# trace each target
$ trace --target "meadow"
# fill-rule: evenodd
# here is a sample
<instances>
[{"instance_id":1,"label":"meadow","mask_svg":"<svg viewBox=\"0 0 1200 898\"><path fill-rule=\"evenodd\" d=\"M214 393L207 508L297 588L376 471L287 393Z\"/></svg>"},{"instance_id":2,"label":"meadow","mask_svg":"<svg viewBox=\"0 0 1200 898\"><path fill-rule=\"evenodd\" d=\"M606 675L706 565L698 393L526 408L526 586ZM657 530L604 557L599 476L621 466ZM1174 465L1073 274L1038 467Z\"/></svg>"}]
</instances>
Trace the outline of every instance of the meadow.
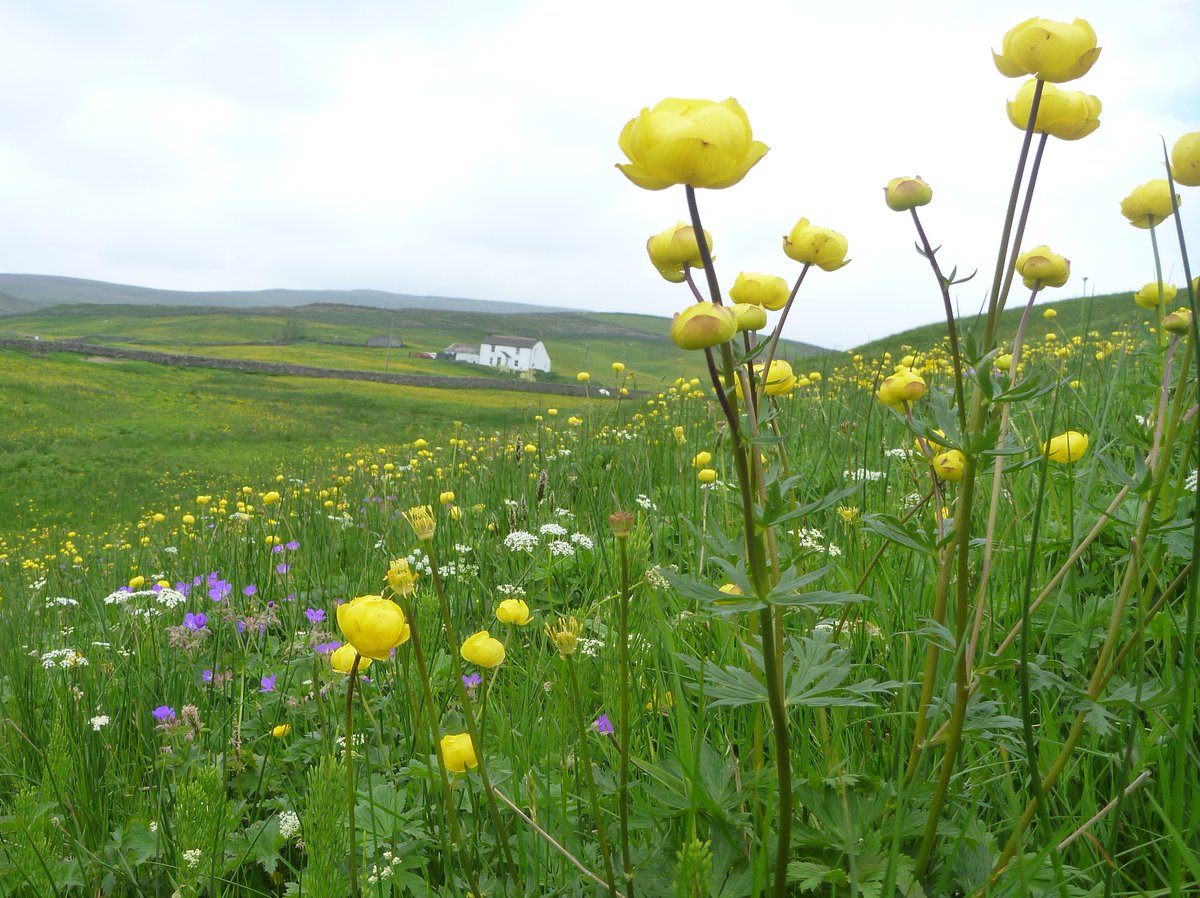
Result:
<instances>
[{"instance_id":1,"label":"meadow","mask_svg":"<svg viewBox=\"0 0 1200 898\"><path fill-rule=\"evenodd\" d=\"M1099 55L1090 25L1029 19L1007 34L995 62L1001 74L1034 76L1017 95L1023 136L990 289L979 316L954 316L955 274L945 275L918 216L934 192L921 178L898 177L884 189L888 207L911 218L945 324L813 362L777 340L812 268L832 276L847 263L847 238L802 217L782 243L796 281L744 271L722 290L696 189L734 187L765 155L737 101L664 99L621 130L622 170L637 188L682 188L689 219L647 241L652 267L691 300L658 338L574 328L585 355L562 354L557 376L588 385L580 398L320 382L3 351L0 370L16 423L4 433L3 499L16 501L0 538L0 892L28 896L601 896L907 898L942 896L1183 896L1200 892L1200 742L1196 739L1198 326L1175 184L1200 185L1200 133L1179 140L1165 178L1134 188L1120 212L1149 235L1156 273L1173 226L1186 280L1119 295L1046 303L1070 278L1070 260L1023 237L1048 138L1081 139L1098 126L1096 98L1052 86L1084 75ZM202 312L73 309L6 320L6 332L87 333L115 343L193 344L221 325ZM280 318L251 310L238 319L242 335L280 328Z\"/></svg>"}]
</instances>

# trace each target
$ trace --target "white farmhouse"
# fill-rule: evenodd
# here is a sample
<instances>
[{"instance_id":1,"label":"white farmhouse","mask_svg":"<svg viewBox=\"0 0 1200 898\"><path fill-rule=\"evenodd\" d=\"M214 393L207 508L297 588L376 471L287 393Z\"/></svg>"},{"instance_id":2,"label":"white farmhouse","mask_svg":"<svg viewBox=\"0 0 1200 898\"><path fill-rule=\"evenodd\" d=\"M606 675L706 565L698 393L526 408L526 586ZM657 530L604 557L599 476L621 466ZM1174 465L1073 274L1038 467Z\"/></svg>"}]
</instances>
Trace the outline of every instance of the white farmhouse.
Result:
<instances>
[{"instance_id":1,"label":"white farmhouse","mask_svg":"<svg viewBox=\"0 0 1200 898\"><path fill-rule=\"evenodd\" d=\"M470 345L459 343L454 343L447 347L442 355L454 361L475 364L480 364L480 347L477 345Z\"/></svg>"},{"instance_id":2,"label":"white farmhouse","mask_svg":"<svg viewBox=\"0 0 1200 898\"><path fill-rule=\"evenodd\" d=\"M551 371L551 362L545 347L541 340L533 338L490 335L477 346L458 343L453 344L444 351L445 356L457 361L499 368L515 372L539 371L546 372Z\"/></svg>"}]
</instances>

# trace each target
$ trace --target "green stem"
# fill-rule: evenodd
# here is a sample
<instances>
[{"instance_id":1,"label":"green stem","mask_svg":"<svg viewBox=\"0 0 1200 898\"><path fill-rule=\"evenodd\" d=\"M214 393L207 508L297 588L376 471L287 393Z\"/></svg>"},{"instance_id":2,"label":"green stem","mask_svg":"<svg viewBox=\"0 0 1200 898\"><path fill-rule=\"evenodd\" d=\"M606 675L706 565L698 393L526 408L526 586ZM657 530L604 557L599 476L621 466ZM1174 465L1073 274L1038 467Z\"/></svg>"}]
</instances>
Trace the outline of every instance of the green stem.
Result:
<instances>
[{"instance_id":1,"label":"green stem","mask_svg":"<svg viewBox=\"0 0 1200 898\"><path fill-rule=\"evenodd\" d=\"M1165 302L1163 278L1161 260L1156 235L1155 227L1157 223L1152 216L1148 216L1149 230L1155 267L1157 293L1156 316L1157 320L1156 337L1160 350L1165 347L1167 335L1163 326L1165 314L1164 307Z\"/></svg>"},{"instance_id":2,"label":"green stem","mask_svg":"<svg viewBox=\"0 0 1200 898\"><path fill-rule=\"evenodd\" d=\"M966 423L966 413L965 398L962 374L962 359L952 301L949 292L951 281L944 276L936 259L935 252L929 241L918 216L917 208L913 207L910 212L923 248L923 254L930 264L937 280L943 301L950 341L955 380L955 397L960 429L965 431Z\"/></svg>"},{"instance_id":3,"label":"green stem","mask_svg":"<svg viewBox=\"0 0 1200 898\"><path fill-rule=\"evenodd\" d=\"M495 795L493 791L478 729L472 708L472 703L464 681L462 664L457 647L461 644L451 617L449 605L437 561L432 539L424 539L424 546L429 562L432 578L439 601L443 625L450 647L449 653L456 686L463 709L464 720L473 745L480 747L477 755L478 771L503 857L508 873L514 883L520 882L519 875L513 859Z\"/></svg>"},{"instance_id":4,"label":"green stem","mask_svg":"<svg viewBox=\"0 0 1200 898\"><path fill-rule=\"evenodd\" d=\"M358 898L359 892L355 817L356 795L353 759L353 692L361 658L357 652L349 674L345 705L345 754L347 777L347 793L348 809L350 882L352 898Z\"/></svg>"},{"instance_id":5,"label":"green stem","mask_svg":"<svg viewBox=\"0 0 1200 898\"><path fill-rule=\"evenodd\" d=\"M633 897L633 869L630 850L628 821L629 811L629 756L630 752L629 683L629 625L628 618L630 594L629 581L628 536L617 538L620 560L620 577L621 591L619 605L618 637L619 641L619 746L620 755L619 778L619 818L622 858L626 896Z\"/></svg>"},{"instance_id":6,"label":"green stem","mask_svg":"<svg viewBox=\"0 0 1200 898\"><path fill-rule=\"evenodd\" d=\"M591 764L587 727L582 714L582 703L576 675L571 656L565 656L562 661L567 667L577 732L579 736L580 762L583 767L588 786L590 799L605 876L605 880L610 896L618 895L607 840L605 823L600 811L599 799Z\"/></svg>"}]
</instances>

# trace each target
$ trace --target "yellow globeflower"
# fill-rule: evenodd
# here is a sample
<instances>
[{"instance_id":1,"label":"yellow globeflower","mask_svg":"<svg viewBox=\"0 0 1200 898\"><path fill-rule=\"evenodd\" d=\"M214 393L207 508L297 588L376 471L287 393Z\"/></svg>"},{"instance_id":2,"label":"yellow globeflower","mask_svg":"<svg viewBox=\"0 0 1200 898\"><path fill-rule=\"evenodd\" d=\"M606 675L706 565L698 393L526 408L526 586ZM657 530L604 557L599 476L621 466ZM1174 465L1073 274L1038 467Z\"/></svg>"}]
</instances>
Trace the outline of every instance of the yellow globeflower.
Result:
<instances>
[{"instance_id":1,"label":"yellow globeflower","mask_svg":"<svg viewBox=\"0 0 1200 898\"><path fill-rule=\"evenodd\" d=\"M1045 133L1063 140L1078 140L1094 132L1100 125L1098 117L1103 106L1097 97L1081 92L1060 90L1049 84L1045 84L1039 104L1034 129L1036 133ZM1007 112L1011 123L1024 132L1027 127L1037 80L1029 80L1021 87L1013 100L1007 104Z\"/></svg>"},{"instance_id":2,"label":"yellow globeflower","mask_svg":"<svg viewBox=\"0 0 1200 898\"><path fill-rule=\"evenodd\" d=\"M686 268L702 268L701 252L693 227L682 222L678 222L675 226L649 238L646 245L648 254L653 265L663 278L672 283L683 283L686 279ZM705 230L704 237L710 254L713 246L711 235Z\"/></svg>"},{"instance_id":3,"label":"yellow globeflower","mask_svg":"<svg viewBox=\"0 0 1200 898\"><path fill-rule=\"evenodd\" d=\"M691 462L692 466L696 468L704 468L712 461L712 454L707 451L701 451L694 456Z\"/></svg>"},{"instance_id":4,"label":"yellow globeflower","mask_svg":"<svg viewBox=\"0 0 1200 898\"><path fill-rule=\"evenodd\" d=\"M732 306L736 323L736 328L738 332L763 330L767 324L766 310L762 306L745 303L737 303Z\"/></svg>"},{"instance_id":5,"label":"yellow globeflower","mask_svg":"<svg viewBox=\"0 0 1200 898\"><path fill-rule=\"evenodd\" d=\"M270 505L280 502L280 492L272 490L263 494L262 501L264 505Z\"/></svg>"},{"instance_id":6,"label":"yellow globeflower","mask_svg":"<svg viewBox=\"0 0 1200 898\"><path fill-rule=\"evenodd\" d=\"M291 724L283 724L277 725L271 729L271 735L276 738L282 738L288 735L291 730Z\"/></svg>"},{"instance_id":7,"label":"yellow globeflower","mask_svg":"<svg viewBox=\"0 0 1200 898\"><path fill-rule=\"evenodd\" d=\"M877 391L876 395L879 401L890 408L903 411L906 403L915 401L921 398L926 390L926 384L922 377L910 369L904 369L884 379Z\"/></svg>"},{"instance_id":8,"label":"yellow globeflower","mask_svg":"<svg viewBox=\"0 0 1200 898\"><path fill-rule=\"evenodd\" d=\"M619 361L612 362L612 370L617 374L621 374L625 369L625 364Z\"/></svg>"},{"instance_id":9,"label":"yellow globeflower","mask_svg":"<svg viewBox=\"0 0 1200 898\"><path fill-rule=\"evenodd\" d=\"M1148 309L1154 309L1161 305L1165 305L1174 301L1177 295L1177 289L1174 285L1164 283L1160 294L1158 281L1145 284L1133 297L1135 302L1138 306Z\"/></svg>"},{"instance_id":10,"label":"yellow globeflower","mask_svg":"<svg viewBox=\"0 0 1200 898\"><path fill-rule=\"evenodd\" d=\"M481 630L468 637L463 643L460 650L461 657L465 660L485 668L493 668L502 663L505 657L504 645L498 640L490 636L488 630Z\"/></svg>"},{"instance_id":11,"label":"yellow globeflower","mask_svg":"<svg viewBox=\"0 0 1200 898\"><path fill-rule=\"evenodd\" d=\"M1048 308L1043 311L1042 316L1044 319L1049 320L1056 318L1057 314L1057 310L1053 308Z\"/></svg>"},{"instance_id":12,"label":"yellow globeflower","mask_svg":"<svg viewBox=\"0 0 1200 898\"><path fill-rule=\"evenodd\" d=\"M845 266L850 261L844 258L849 247L846 238L839 233L827 228L814 226L805 218L800 218L789 234L784 238L783 247L785 254L794 260L809 265L815 265L825 271L833 271Z\"/></svg>"},{"instance_id":13,"label":"yellow globeflower","mask_svg":"<svg viewBox=\"0 0 1200 898\"><path fill-rule=\"evenodd\" d=\"M761 306L770 311L779 311L785 306L790 294L790 289L786 281L781 277L749 272L741 272L737 276L733 285L729 291L729 296L734 302Z\"/></svg>"},{"instance_id":14,"label":"yellow globeflower","mask_svg":"<svg viewBox=\"0 0 1200 898\"><path fill-rule=\"evenodd\" d=\"M752 139L751 126L743 109L732 97L719 103L708 100L668 98L651 108L645 108L622 129L618 142L629 163L616 165L635 185L654 191L678 184L699 188L724 188L737 184L768 150L766 145Z\"/></svg>"},{"instance_id":15,"label":"yellow globeflower","mask_svg":"<svg viewBox=\"0 0 1200 898\"><path fill-rule=\"evenodd\" d=\"M1186 308L1180 308L1165 316L1163 323L1164 329L1173 334L1184 334L1188 333L1190 329L1192 316L1190 311Z\"/></svg>"},{"instance_id":16,"label":"yellow globeflower","mask_svg":"<svg viewBox=\"0 0 1200 898\"><path fill-rule=\"evenodd\" d=\"M1054 253L1046 245L1040 245L1019 255L1014 264L1017 272L1021 274L1025 286L1032 290L1039 290L1046 286L1061 287L1068 280L1070 272L1070 260Z\"/></svg>"},{"instance_id":17,"label":"yellow globeflower","mask_svg":"<svg viewBox=\"0 0 1200 898\"><path fill-rule=\"evenodd\" d=\"M145 578L139 574L130 579L129 584L129 588L133 590L138 590L145 584Z\"/></svg>"},{"instance_id":18,"label":"yellow globeflower","mask_svg":"<svg viewBox=\"0 0 1200 898\"><path fill-rule=\"evenodd\" d=\"M376 595L364 595L337 607L337 619L339 627L349 643L364 657L382 661L389 659L392 650L409 639L410 631L402 611L396 603Z\"/></svg>"},{"instance_id":19,"label":"yellow globeflower","mask_svg":"<svg viewBox=\"0 0 1200 898\"><path fill-rule=\"evenodd\" d=\"M1174 145L1171 152L1171 170L1172 176L1176 183L1188 186L1200 186L1200 131L1186 134L1179 138Z\"/></svg>"},{"instance_id":20,"label":"yellow globeflower","mask_svg":"<svg viewBox=\"0 0 1200 898\"><path fill-rule=\"evenodd\" d=\"M469 734L464 732L457 734L448 734L442 737L440 744L440 753L446 767L449 771L459 773L464 772L467 767L473 768L477 767L478 763L474 745Z\"/></svg>"},{"instance_id":21,"label":"yellow globeflower","mask_svg":"<svg viewBox=\"0 0 1200 898\"><path fill-rule=\"evenodd\" d=\"M432 508L428 505L411 507L404 516L409 523L418 539L424 541L431 539L435 531L435 524L432 514Z\"/></svg>"},{"instance_id":22,"label":"yellow globeflower","mask_svg":"<svg viewBox=\"0 0 1200 898\"><path fill-rule=\"evenodd\" d=\"M500 622L522 626L529 624L532 619L527 603L521 599L509 598L501 602L497 607L495 613L497 618Z\"/></svg>"},{"instance_id":23,"label":"yellow globeflower","mask_svg":"<svg viewBox=\"0 0 1200 898\"><path fill-rule=\"evenodd\" d=\"M351 671L355 658L358 654L353 645L346 643L333 651L330 656L330 662L332 669L341 673L347 674ZM373 662L369 657L362 657L359 663L359 672L365 671Z\"/></svg>"},{"instance_id":24,"label":"yellow globeflower","mask_svg":"<svg viewBox=\"0 0 1200 898\"><path fill-rule=\"evenodd\" d=\"M1164 178L1152 180L1135 188L1121 203L1121 212L1133 226L1144 229L1155 227L1173 214L1172 197L1168 181ZM1181 205L1181 196L1175 195L1175 206Z\"/></svg>"},{"instance_id":25,"label":"yellow globeflower","mask_svg":"<svg viewBox=\"0 0 1200 898\"><path fill-rule=\"evenodd\" d=\"M695 304L675 315L669 329L670 338L680 349L693 350L712 347L731 339L737 331L736 317L730 308L703 301Z\"/></svg>"},{"instance_id":26,"label":"yellow globeflower","mask_svg":"<svg viewBox=\"0 0 1200 898\"><path fill-rule=\"evenodd\" d=\"M1050 439L1048 443L1042 445L1042 451L1048 456L1050 460L1059 463L1072 463L1082 458L1088 448L1089 440L1087 435L1076 431L1068 431Z\"/></svg>"},{"instance_id":27,"label":"yellow globeflower","mask_svg":"<svg viewBox=\"0 0 1200 898\"><path fill-rule=\"evenodd\" d=\"M888 207L895 211L907 211L917 207L926 205L932 200L932 189L924 180L918 177L900 177L891 179L885 187L885 201Z\"/></svg>"},{"instance_id":28,"label":"yellow globeflower","mask_svg":"<svg viewBox=\"0 0 1200 898\"><path fill-rule=\"evenodd\" d=\"M708 468L704 468L699 471L697 475L698 480L703 484L711 484L717 480L717 473L714 469Z\"/></svg>"},{"instance_id":29,"label":"yellow globeflower","mask_svg":"<svg viewBox=\"0 0 1200 898\"><path fill-rule=\"evenodd\" d=\"M1088 72L1102 51L1096 45L1096 34L1087 21L1077 18L1071 24L1033 17L1017 25L1004 36L1001 53L992 52L996 68L1006 77L1029 75L1044 81L1060 83L1077 79Z\"/></svg>"},{"instance_id":30,"label":"yellow globeflower","mask_svg":"<svg viewBox=\"0 0 1200 898\"><path fill-rule=\"evenodd\" d=\"M932 461L934 473L940 480L958 482L962 480L965 457L961 451L954 449L937 454Z\"/></svg>"},{"instance_id":31,"label":"yellow globeflower","mask_svg":"<svg viewBox=\"0 0 1200 898\"><path fill-rule=\"evenodd\" d=\"M578 382L582 383L586 383L590 381L590 375L587 371L582 371L577 373L576 378Z\"/></svg>"}]
</instances>

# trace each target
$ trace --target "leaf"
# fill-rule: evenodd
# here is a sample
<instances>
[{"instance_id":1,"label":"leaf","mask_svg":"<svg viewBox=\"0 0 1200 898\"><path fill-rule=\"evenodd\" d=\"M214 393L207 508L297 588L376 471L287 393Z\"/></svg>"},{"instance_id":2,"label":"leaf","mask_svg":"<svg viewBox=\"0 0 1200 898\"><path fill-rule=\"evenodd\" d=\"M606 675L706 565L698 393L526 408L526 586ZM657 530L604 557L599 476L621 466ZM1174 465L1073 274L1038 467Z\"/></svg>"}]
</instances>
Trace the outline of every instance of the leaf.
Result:
<instances>
[{"instance_id":1,"label":"leaf","mask_svg":"<svg viewBox=\"0 0 1200 898\"><path fill-rule=\"evenodd\" d=\"M765 602L750 595L737 596L721 592L718 588L682 575L667 568L659 568L660 572L681 596L697 601L708 607L709 612L724 614L745 611L757 610L765 607ZM742 577L742 582L737 584L747 593L748 586Z\"/></svg>"},{"instance_id":2,"label":"leaf","mask_svg":"<svg viewBox=\"0 0 1200 898\"><path fill-rule=\"evenodd\" d=\"M771 520L763 519L763 525L780 524L819 512L836 504L862 488L864 482L856 482L838 488L814 501L798 507ZM795 477L782 481L781 488L785 494L792 485L791 481L799 479Z\"/></svg>"},{"instance_id":3,"label":"leaf","mask_svg":"<svg viewBox=\"0 0 1200 898\"><path fill-rule=\"evenodd\" d=\"M918 529L915 523L902 523L900 519L893 514L867 514L863 520L865 529L906 548L931 556L935 555L935 547L930 537Z\"/></svg>"},{"instance_id":4,"label":"leaf","mask_svg":"<svg viewBox=\"0 0 1200 898\"><path fill-rule=\"evenodd\" d=\"M746 669L732 666L724 667L701 659L697 659L681 654L676 654L676 658L686 667L699 675L704 684L704 693L711 706L716 707L726 706L734 708L757 704L766 704L768 697L767 687Z\"/></svg>"},{"instance_id":5,"label":"leaf","mask_svg":"<svg viewBox=\"0 0 1200 898\"><path fill-rule=\"evenodd\" d=\"M785 655L785 704L807 707L870 707L876 705L871 697L881 694L890 694L902 684L895 681L878 682L870 678L857 683L847 682L852 669L852 659L849 652L829 641L829 634L818 629L811 637L793 638Z\"/></svg>"}]
</instances>

